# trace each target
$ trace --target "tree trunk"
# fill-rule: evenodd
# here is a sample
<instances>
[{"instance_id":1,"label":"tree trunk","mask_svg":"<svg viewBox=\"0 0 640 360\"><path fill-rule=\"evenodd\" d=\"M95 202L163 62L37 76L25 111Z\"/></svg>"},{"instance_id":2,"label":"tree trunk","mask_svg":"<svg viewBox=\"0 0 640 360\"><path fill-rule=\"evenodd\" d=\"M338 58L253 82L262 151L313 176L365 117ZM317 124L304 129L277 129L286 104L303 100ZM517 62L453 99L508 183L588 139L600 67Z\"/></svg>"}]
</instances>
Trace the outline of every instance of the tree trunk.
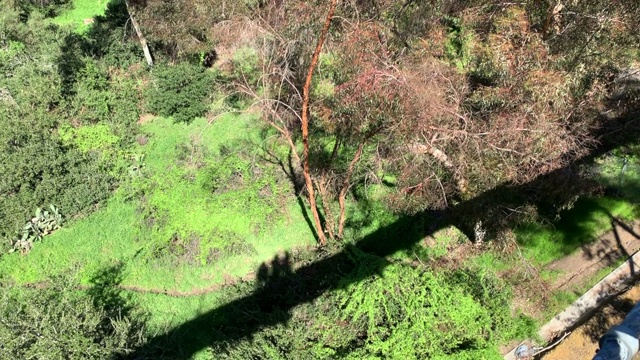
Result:
<instances>
[{"instance_id":1,"label":"tree trunk","mask_svg":"<svg viewBox=\"0 0 640 360\"><path fill-rule=\"evenodd\" d=\"M359 160L361 156L366 140L363 140L360 144L352 160L349 165L347 172L343 181L342 187L339 196L340 216L339 218L338 237L341 238L343 237L345 218L346 196L348 189L350 185L350 179L353 173L355 166Z\"/></svg>"},{"instance_id":2,"label":"tree trunk","mask_svg":"<svg viewBox=\"0 0 640 360\"><path fill-rule=\"evenodd\" d=\"M318 212L315 196L313 183L310 175L309 154L309 149L308 130L309 124L308 117L309 97L310 87L314 70L317 64L320 53L331 23L332 18L336 8L337 0L332 0L328 14L321 33L308 70L305 83L303 89L303 96L301 120L301 124L303 147L303 173L308 194L311 209L315 222L320 245L326 245L326 239Z\"/></svg>"},{"instance_id":3,"label":"tree trunk","mask_svg":"<svg viewBox=\"0 0 640 360\"><path fill-rule=\"evenodd\" d=\"M325 214L325 229L326 229L330 239L334 241L335 237L334 231L335 224L332 212L331 211L330 202L328 196L328 192L326 187L327 183L326 172L323 172L318 181L316 181L316 185L320 194L320 196Z\"/></svg>"},{"instance_id":4,"label":"tree trunk","mask_svg":"<svg viewBox=\"0 0 640 360\"><path fill-rule=\"evenodd\" d=\"M149 50L146 39L143 34L140 28L138 23L135 18L128 0L125 0L125 4L130 17L131 22L139 40L141 44L144 54L146 60L149 66L153 66L153 59Z\"/></svg>"}]
</instances>

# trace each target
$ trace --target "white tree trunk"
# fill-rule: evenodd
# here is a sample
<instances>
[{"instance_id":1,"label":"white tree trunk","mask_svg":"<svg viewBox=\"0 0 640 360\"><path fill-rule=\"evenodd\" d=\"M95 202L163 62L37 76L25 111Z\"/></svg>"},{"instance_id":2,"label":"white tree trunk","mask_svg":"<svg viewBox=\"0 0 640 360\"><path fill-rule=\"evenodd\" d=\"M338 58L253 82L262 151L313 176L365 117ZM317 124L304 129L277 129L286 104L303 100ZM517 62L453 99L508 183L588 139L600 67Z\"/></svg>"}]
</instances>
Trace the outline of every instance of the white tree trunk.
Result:
<instances>
[{"instance_id":1,"label":"white tree trunk","mask_svg":"<svg viewBox=\"0 0 640 360\"><path fill-rule=\"evenodd\" d=\"M128 0L125 0L125 4L130 17L131 22L135 30L140 42L143 49L144 55L149 66L153 66L153 59L150 52L146 39L143 34L140 28L138 23L134 17L134 14L132 13L130 4Z\"/></svg>"}]
</instances>

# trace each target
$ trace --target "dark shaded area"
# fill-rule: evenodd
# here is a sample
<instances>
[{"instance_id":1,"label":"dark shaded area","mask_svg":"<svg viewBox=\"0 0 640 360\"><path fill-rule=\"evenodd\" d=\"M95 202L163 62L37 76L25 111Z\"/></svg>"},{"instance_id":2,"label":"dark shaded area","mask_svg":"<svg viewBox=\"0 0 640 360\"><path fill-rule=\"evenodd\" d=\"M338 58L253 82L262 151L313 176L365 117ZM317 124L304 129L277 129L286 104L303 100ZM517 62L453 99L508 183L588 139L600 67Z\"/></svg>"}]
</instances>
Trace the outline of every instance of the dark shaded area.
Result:
<instances>
[{"instance_id":1,"label":"dark shaded area","mask_svg":"<svg viewBox=\"0 0 640 360\"><path fill-rule=\"evenodd\" d=\"M309 214L306 206L302 197L306 196L304 179L301 173L295 169L293 162L293 156L290 148L287 154L286 165L280 158L264 145L251 144L252 147L261 146L263 154L265 155L260 157L265 161L269 163L278 165L291 183L292 184L295 196L304 218L316 241L319 239L315 226ZM267 136L266 132L263 132L262 137Z\"/></svg>"},{"instance_id":2,"label":"dark shaded area","mask_svg":"<svg viewBox=\"0 0 640 360\"><path fill-rule=\"evenodd\" d=\"M75 85L79 76L86 65L83 57L90 57L94 59L109 57L107 63L115 65L126 65L132 62L131 56L135 54L138 59L142 58L142 50L128 42L127 27L129 20L129 15L124 0L113 0L108 3L104 16L96 16L88 31L83 34L71 33L66 36L61 47L62 54L56 60L58 71L62 79L62 94L65 98L75 95Z\"/></svg>"},{"instance_id":3,"label":"dark shaded area","mask_svg":"<svg viewBox=\"0 0 640 360\"><path fill-rule=\"evenodd\" d=\"M86 292L93 300L96 306L104 309L110 317L119 315L124 317L128 317L133 309L132 305L126 298L119 286L124 278L123 274L124 266L123 262L115 265L101 269L90 280L90 287Z\"/></svg>"},{"instance_id":4,"label":"dark shaded area","mask_svg":"<svg viewBox=\"0 0 640 360\"><path fill-rule=\"evenodd\" d=\"M14 3L16 8L20 10L20 17L21 21L27 21L32 11L37 10L41 12L45 17L49 17L51 18L56 16L66 9L72 6L71 1L69 0L19 0Z\"/></svg>"},{"instance_id":5,"label":"dark shaded area","mask_svg":"<svg viewBox=\"0 0 640 360\"><path fill-rule=\"evenodd\" d=\"M98 331L108 335L116 335L122 338L125 343L122 349L118 350L120 358L130 352L132 347L140 343L146 327L147 317L139 311L135 304L130 298L128 293L122 290L120 285L124 277L123 273L125 264L121 262L114 265L103 268L96 272L90 280L90 285L86 292L96 308L104 311L104 316L97 326ZM115 326L117 321L124 321L127 326Z\"/></svg>"},{"instance_id":6,"label":"dark shaded area","mask_svg":"<svg viewBox=\"0 0 640 360\"><path fill-rule=\"evenodd\" d=\"M217 52L214 50L210 51L204 55L204 57L202 61L203 66L208 68L212 67L215 62L218 58Z\"/></svg>"},{"instance_id":7,"label":"dark shaded area","mask_svg":"<svg viewBox=\"0 0 640 360\"><path fill-rule=\"evenodd\" d=\"M597 342L603 334L611 328L611 324L610 322L611 318L617 317L624 318L636 304L632 301L628 299L623 299L616 297L604 305L606 306L605 311L597 311L591 319L585 324L584 329L585 333L592 341Z\"/></svg>"},{"instance_id":8,"label":"dark shaded area","mask_svg":"<svg viewBox=\"0 0 640 360\"><path fill-rule=\"evenodd\" d=\"M234 341L249 336L264 327L287 322L291 316L290 311L294 306L314 300L322 294L348 285L344 280L344 275L352 273L357 265L353 251L359 251L350 246L341 251L293 271L290 256L277 257L269 264L264 264L259 268L256 289L251 295L231 302L226 305L210 311L173 329L165 334L153 338L143 347L127 358L132 359L189 359L193 354L214 343L230 346ZM407 247L419 240L422 232L416 230L416 224L425 224L430 212L405 218L366 238L358 244L359 248L384 256ZM377 266L371 266L372 272L362 272L349 278L355 281L360 281L382 270L386 263L381 261ZM406 241L381 243L379 236L388 239L402 238L401 234L406 234Z\"/></svg>"}]
</instances>

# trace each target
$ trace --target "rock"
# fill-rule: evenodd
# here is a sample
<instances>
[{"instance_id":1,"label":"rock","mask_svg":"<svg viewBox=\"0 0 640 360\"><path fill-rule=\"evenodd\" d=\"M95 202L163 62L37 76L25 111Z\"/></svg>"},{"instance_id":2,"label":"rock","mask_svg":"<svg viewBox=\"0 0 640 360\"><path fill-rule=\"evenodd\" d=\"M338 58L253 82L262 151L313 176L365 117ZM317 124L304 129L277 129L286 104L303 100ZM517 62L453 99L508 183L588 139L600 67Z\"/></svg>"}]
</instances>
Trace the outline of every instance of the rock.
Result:
<instances>
[{"instance_id":1,"label":"rock","mask_svg":"<svg viewBox=\"0 0 640 360\"><path fill-rule=\"evenodd\" d=\"M615 101L623 99L629 92L636 90L640 90L640 67L631 67L621 70L617 77L615 78L613 90L610 99Z\"/></svg>"}]
</instances>

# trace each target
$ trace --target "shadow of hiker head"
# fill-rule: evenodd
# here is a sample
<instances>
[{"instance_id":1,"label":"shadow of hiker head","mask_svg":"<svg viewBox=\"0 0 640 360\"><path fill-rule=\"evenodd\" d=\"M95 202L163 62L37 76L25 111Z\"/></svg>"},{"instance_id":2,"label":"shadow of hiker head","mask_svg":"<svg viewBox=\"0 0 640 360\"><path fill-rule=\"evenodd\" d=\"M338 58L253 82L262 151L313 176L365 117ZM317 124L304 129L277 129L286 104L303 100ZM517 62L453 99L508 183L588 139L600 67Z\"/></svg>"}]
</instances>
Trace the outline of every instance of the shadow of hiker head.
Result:
<instances>
[{"instance_id":1,"label":"shadow of hiker head","mask_svg":"<svg viewBox=\"0 0 640 360\"><path fill-rule=\"evenodd\" d=\"M291 276L293 273L291 256L289 252L284 252L286 253L274 256L272 260L261 264L258 270L256 280L256 285L257 289L261 289L276 286L279 279L284 279Z\"/></svg>"}]
</instances>

